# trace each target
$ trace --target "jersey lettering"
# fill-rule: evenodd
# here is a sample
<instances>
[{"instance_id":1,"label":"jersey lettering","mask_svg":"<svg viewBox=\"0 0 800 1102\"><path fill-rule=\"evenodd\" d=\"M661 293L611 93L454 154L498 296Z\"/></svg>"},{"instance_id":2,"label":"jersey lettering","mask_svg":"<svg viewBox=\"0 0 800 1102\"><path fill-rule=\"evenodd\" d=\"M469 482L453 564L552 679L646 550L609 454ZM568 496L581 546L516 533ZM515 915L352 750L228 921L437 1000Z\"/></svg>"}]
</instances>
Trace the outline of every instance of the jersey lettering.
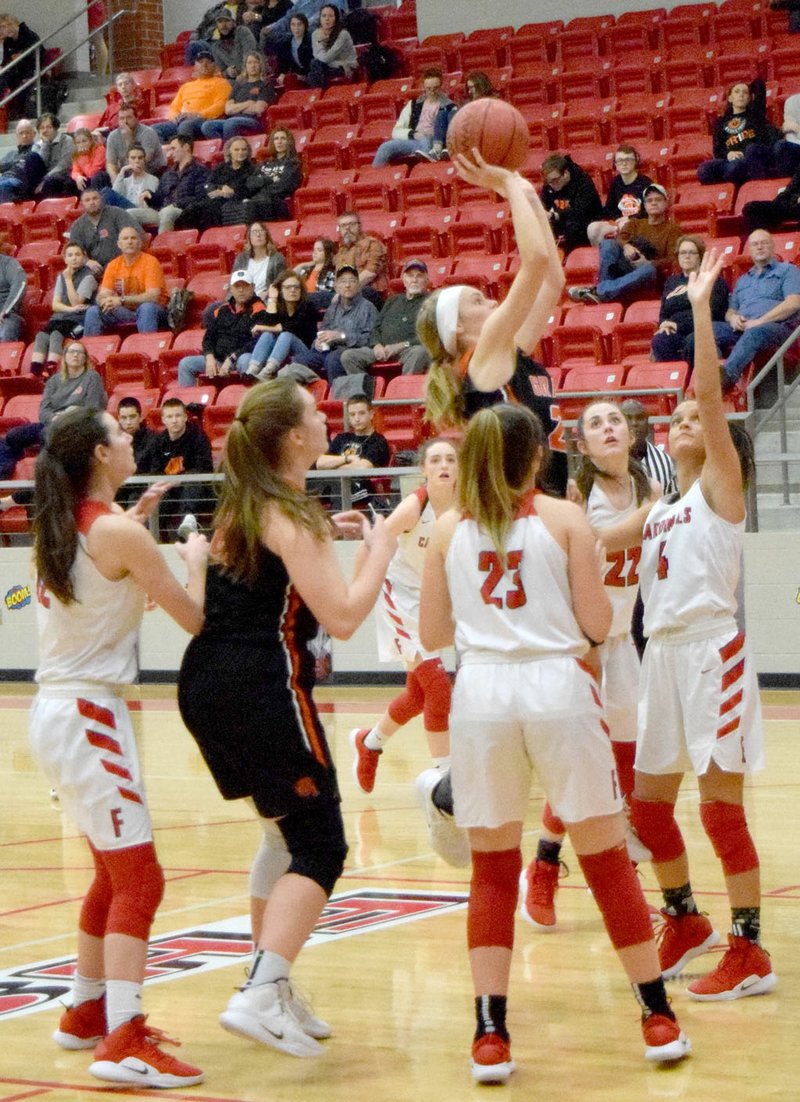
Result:
<instances>
[{"instance_id":1,"label":"jersey lettering","mask_svg":"<svg viewBox=\"0 0 800 1102\"><path fill-rule=\"evenodd\" d=\"M121 837L122 831L122 827L124 822L121 808L112 808L110 811L110 815L115 837Z\"/></svg>"},{"instance_id":2,"label":"jersey lettering","mask_svg":"<svg viewBox=\"0 0 800 1102\"><path fill-rule=\"evenodd\" d=\"M527 599L519 572L523 551L508 551L507 556L507 570L510 574L513 587L507 591L504 598L494 595L495 590L504 578L498 554L493 551L482 551L479 555L479 571L489 573L481 588L481 597L485 603L501 609L503 605L512 610L526 605Z\"/></svg>"},{"instance_id":3,"label":"jersey lettering","mask_svg":"<svg viewBox=\"0 0 800 1102\"><path fill-rule=\"evenodd\" d=\"M639 585L638 568L642 548L638 546L622 551L607 553L606 557L609 567L604 578L604 585L611 587L626 587Z\"/></svg>"},{"instance_id":4,"label":"jersey lettering","mask_svg":"<svg viewBox=\"0 0 800 1102\"><path fill-rule=\"evenodd\" d=\"M423 536L419 536L417 546L421 548L426 548L429 542L429 537Z\"/></svg>"}]
</instances>

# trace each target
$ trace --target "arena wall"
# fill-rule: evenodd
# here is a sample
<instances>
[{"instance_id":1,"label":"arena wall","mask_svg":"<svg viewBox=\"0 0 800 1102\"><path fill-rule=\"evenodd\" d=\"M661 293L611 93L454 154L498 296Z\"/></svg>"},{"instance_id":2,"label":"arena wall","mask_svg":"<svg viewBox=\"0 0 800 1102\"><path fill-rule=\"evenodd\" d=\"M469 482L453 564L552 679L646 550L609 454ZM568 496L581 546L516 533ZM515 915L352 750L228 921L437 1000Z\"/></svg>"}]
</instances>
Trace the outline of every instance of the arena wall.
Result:
<instances>
[{"instance_id":1,"label":"arena wall","mask_svg":"<svg viewBox=\"0 0 800 1102\"><path fill-rule=\"evenodd\" d=\"M777 532L745 536L746 580L745 602L747 630L763 684L800 683L800 576L797 571L797 534ZM28 679L36 665L35 606L29 548L0 548L0 680ZM169 680L178 668L188 637L159 609L145 615L141 644L141 667L145 678ZM376 662L375 633L371 617L347 643L334 642L334 670L337 678L366 680L385 676L390 667L381 666ZM357 544L340 543L336 547L345 570L349 575ZM170 547L164 549L177 574L182 577L184 568Z\"/></svg>"}]
</instances>

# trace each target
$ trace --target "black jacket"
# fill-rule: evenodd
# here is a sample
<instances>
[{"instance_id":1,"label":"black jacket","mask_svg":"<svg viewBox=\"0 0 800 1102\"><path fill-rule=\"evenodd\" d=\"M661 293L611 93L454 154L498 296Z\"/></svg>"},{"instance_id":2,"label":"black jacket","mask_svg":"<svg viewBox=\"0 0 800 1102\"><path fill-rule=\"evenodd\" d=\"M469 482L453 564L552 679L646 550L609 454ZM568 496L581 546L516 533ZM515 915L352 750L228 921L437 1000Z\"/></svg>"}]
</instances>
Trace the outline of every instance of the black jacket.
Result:
<instances>
[{"instance_id":1,"label":"black jacket","mask_svg":"<svg viewBox=\"0 0 800 1102\"><path fill-rule=\"evenodd\" d=\"M244 306L237 306L232 298L217 307L209 324L202 343L202 350L205 355L212 354L220 363L230 355L252 351L257 338L252 333L253 324L274 324L274 318L267 314L265 304L259 299L254 297Z\"/></svg>"},{"instance_id":2,"label":"black jacket","mask_svg":"<svg viewBox=\"0 0 800 1102\"><path fill-rule=\"evenodd\" d=\"M596 188L590 176L581 168L572 161L570 157L565 157L570 174L570 180L561 190L555 191L546 183L542 189L541 198L546 211L555 213L551 219L554 235L567 253L576 247L589 245L586 233L588 225L602 217L602 204Z\"/></svg>"},{"instance_id":3,"label":"black jacket","mask_svg":"<svg viewBox=\"0 0 800 1102\"><path fill-rule=\"evenodd\" d=\"M155 435L150 452L151 474L205 473L212 471L212 457L210 443L205 434L199 426L189 421L183 434L175 440L171 440L166 430Z\"/></svg>"},{"instance_id":4,"label":"black jacket","mask_svg":"<svg viewBox=\"0 0 800 1102\"><path fill-rule=\"evenodd\" d=\"M151 205L156 209L173 204L182 210L194 203L204 201L206 194L206 184L210 173L206 166L193 159L182 171L170 166L162 175L158 188L151 201Z\"/></svg>"}]
</instances>

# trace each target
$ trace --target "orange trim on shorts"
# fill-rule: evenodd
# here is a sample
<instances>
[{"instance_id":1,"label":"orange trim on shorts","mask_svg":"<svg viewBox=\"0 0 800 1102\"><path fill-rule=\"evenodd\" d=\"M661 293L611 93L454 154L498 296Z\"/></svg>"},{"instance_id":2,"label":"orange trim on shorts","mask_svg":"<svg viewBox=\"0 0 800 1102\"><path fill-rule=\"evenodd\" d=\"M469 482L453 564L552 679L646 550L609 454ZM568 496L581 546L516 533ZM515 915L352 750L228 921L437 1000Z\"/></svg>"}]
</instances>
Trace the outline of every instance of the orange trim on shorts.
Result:
<instances>
[{"instance_id":1,"label":"orange trim on shorts","mask_svg":"<svg viewBox=\"0 0 800 1102\"><path fill-rule=\"evenodd\" d=\"M291 665L290 688L294 696L304 730L314 756L322 765L328 766L328 760L318 734L313 710L305 694L299 686L300 667L300 652L297 645L296 621L302 604L301 598L291 583L288 589L286 612L283 621L283 636Z\"/></svg>"}]
</instances>

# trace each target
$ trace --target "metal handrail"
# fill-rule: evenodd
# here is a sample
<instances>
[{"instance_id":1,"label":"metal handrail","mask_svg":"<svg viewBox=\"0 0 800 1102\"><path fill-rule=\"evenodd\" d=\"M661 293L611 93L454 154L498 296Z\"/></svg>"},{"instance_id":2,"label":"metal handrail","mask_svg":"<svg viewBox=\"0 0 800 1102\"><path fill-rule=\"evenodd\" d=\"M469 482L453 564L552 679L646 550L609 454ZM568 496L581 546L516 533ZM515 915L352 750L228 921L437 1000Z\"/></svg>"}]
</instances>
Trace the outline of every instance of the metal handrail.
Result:
<instances>
[{"instance_id":1,"label":"metal handrail","mask_svg":"<svg viewBox=\"0 0 800 1102\"><path fill-rule=\"evenodd\" d=\"M139 0L132 0L134 7L121 9L114 13L88 35L43 68L41 64L41 51L47 42L54 38L86 13L93 0L88 0L83 8L74 14L63 24L44 38L33 44L15 58L6 66L0 69L0 77L11 70L25 57L36 51L36 73L23 84L6 95L0 102L0 109L35 83L37 92L37 115L41 113L41 78L106 29L110 27L109 42L109 56L113 58L113 24L124 15L135 14Z\"/></svg>"}]
</instances>

